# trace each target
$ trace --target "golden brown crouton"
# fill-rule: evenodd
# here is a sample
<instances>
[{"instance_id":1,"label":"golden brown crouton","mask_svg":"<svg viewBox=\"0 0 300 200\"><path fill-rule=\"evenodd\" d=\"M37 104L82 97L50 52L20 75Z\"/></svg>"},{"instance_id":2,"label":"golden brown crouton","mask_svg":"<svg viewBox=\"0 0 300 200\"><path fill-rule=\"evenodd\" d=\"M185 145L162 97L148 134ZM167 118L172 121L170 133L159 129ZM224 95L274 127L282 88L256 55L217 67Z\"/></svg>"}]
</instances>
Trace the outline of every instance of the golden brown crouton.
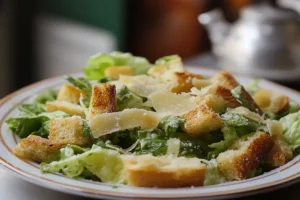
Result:
<instances>
[{"instance_id":1,"label":"golden brown crouton","mask_svg":"<svg viewBox=\"0 0 300 200\"><path fill-rule=\"evenodd\" d=\"M238 86L239 84L233 76L227 71L221 71L210 79L214 83L220 84L221 85L226 88L230 90Z\"/></svg>"},{"instance_id":2,"label":"golden brown crouton","mask_svg":"<svg viewBox=\"0 0 300 200\"><path fill-rule=\"evenodd\" d=\"M223 127L223 122L219 115L217 114L205 104L201 104L196 108L185 114L179 117L186 120L182 127L183 131L192 136L198 136L212 131L217 130Z\"/></svg>"},{"instance_id":3,"label":"golden brown crouton","mask_svg":"<svg viewBox=\"0 0 300 200\"><path fill-rule=\"evenodd\" d=\"M56 101L52 102L47 102L46 104L46 108L47 112L62 111L66 113L71 115L75 115L84 117L85 115L84 110L81 106L74 104L71 103L66 101Z\"/></svg>"},{"instance_id":4,"label":"golden brown crouton","mask_svg":"<svg viewBox=\"0 0 300 200\"><path fill-rule=\"evenodd\" d=\"M59 118L55 118L50 120L50 127L49 140L54 144L58 144L62 145L71 144L82 146L90 143L90 137L84 137L83 134L83 126L82 119L79 117L73 116L75 117Z\"/></svg>"},{"instance_id":5,"label":"golden brown crouton","mask_svg":"<svg viewBox=\"0 0 300 200\"><path fill-rule=\"evenodd\" d=\"M116 112L117 110L116 94L116 90L115 85L109 84L102 84L98 85L94 85L92 91L91 103L90 104L89 117L91 117L97 114L108 113L112 112Z\"/></svg>"},{"instance_id":6,"label":"golden brown crouton","mask_svg":"<svg viewBox=\"0 0 300 200\"><path fill-rule=\"evenodd\" d=\"M31 135L30 135L26 138L22 139L18 145L17 145L13 151L14 154L19 157L23 159L26 159L38 162L41 162L47 160L55 151L59 150L62 146L61 144L54 144L50 142L50 140L43 138L39 136Z\"/></svg>"},{"instance_id":7,"label":"golden brown crouton","mask_svg":"<svg viewBox=\"0 0 300 200\"><path fill-rule=\"evenodd\" d=\"M80 97L82 93L80 89L74 86L68 84L64 84L59 91L57 98L58 101L66 101L74 104L78 104Z\"/></svg>"},{"instance_id":8,"label":"golden brown crouton","mask_svg":"<svg viewBox=\"0 0 300 200\"><path fill-rule=\"evenodd\" d=\"M115 67L110 67L106 69L105 69L104 73L106 77L112 78L115 79L119 79L120 75L134 75L134 72L130 66L117 66Z\"/></svg>"},{"instance_id":9,"label":"golden brown crouton","mask_svg":"<svg viewBox=\"0 0 300 200\"><path fill-rule=\"evenodd\" d=\"M274 140L274 146L271 151L267 154L265 163L269 166L272 167L277 167L281 166L285 164L293 158L293 153L291 149L288 145L284 140Z\"/></svg>"},{"instance_id":10,"label":"golden brown crouton","mask_svg":"<svg viewBox=\"0 0 300 200\"><path fill-rule=\"evenodd\" d=\"M283 137L282 126L280 122L278 121L268 121L268 123L267 124L271 135L274 142L274 146L271 151L270 151L266 157L265 164L266 164L271 167L276 167L281 166L285 164L293 158L293 154L292 150L289 146L285 141Z\"/></svg>"},{"instance_id":11,"label":"golden brown crouton","mask_svg":"<svg viewBox=\"0 0 300 200\"><path fill-rule=\"evenodd\" d=\"M174 75L174 79L175 85L171 88L171 92L178 93L185 92L189 92L190 90L193 86L193 79L201 79L203 78L202 75L195 74L186 72L175 72Z\"/></svg>"},{"instance_id":12,"label":"golden brown crouton","mask_svg":"<svg viewBox=\"0 0 300 200\"><path fill-rule=\"evenodd\" d=\"M241 106L241 105L233 96L230 90L218 84L216 84L211 86L208 92L209 94L204 98L204 102L207 106L211 108L216 112L221 113L219 112L223 112L227 109L225 108L235 108Z\"/></svg>"},{"instance_id":13,"label":"golden brown crouton","mask_svg":"<svg viewBox=\"0 0 300 200\"><path fill-rule=\"evenodd\" d=\"M200 186L204 185L203 184L205 173L205 165L201 163L200 159L195 158L175 157L169 156L165 156L157 157L150 155L142 155L138 156L130 155L124 155L120 158L122 158L124 164L125 176L127 181L129 185L143 187L175 188L176 187Z\"/></svg>"},{"instance_id":14,"label":"golden brown crouton","mask_svg":"<svg viewBox=\"0 0 300 200\"><path fill-rule=\"evenodd\" d=\"M246 179L252 171L256 169L262 160L270 152L273 147L274 143L270 135L263 132L257 132L245 140L241 139L237 142L228 150L220 154L217 158L218 167L227 180L239 180Z\"/></svg>"},{"instance_id":15,"label":"golden brown crouton","mask_svg":"<svg viewBox=\"0 0 300 200\"><path fill-rule=\"evenodd\" d=\"M253 97L253 98L260 108L266 111L268 111L276 114L286 110L289 106L290 101L289 97L288 97L284 95L278 94L272 91L266 89L262 89L255 93L255 94Z\"/></svg>"}]
</instances>

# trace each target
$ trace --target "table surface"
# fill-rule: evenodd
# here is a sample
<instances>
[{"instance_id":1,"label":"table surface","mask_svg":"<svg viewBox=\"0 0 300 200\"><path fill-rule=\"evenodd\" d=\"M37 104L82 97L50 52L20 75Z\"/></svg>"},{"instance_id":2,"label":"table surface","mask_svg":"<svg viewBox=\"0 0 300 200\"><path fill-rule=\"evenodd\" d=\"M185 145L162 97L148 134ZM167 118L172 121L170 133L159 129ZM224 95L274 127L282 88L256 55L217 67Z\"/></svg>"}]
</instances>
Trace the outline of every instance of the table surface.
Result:
<instances>
[{"instance_id":1,"label":"table surface","mask_svg":"<svg viewBox=\"0 0 300 200\"><path fill-rule=\"evenodd\" d=\"M79 197L72 195L66 194L43 188L43 187L32 184L21 179L17 177L11 172L7 171L0 167L0 199L15 200L41 200L39 199L47 200L86 200L90 198ZM275 190L265 193L247 197L238 198L237 200L251 200L253 199L258 200L273 199L296 200L300 200L300 183L288 187L281 189ZM204 55L188 62L187 63L189 64L205 66L210 66L214 62L214 58L209 55Z\"/></svg>"},{"instance_id":2,"label":"table surface","mask_svg":"<svg viewBox=\"0 0 300 200\"><path fill-rule=\"evenodd\" d=\"M87 198L66 194L52 190L47 189L33 184L23 180L17 177L11 172L7 171L0 167L0 199L15 200L42 200L40 199L47 200L87 200L90 198ZM281 189L275 190L265 193L236 199L238 200L254 200L252 199L258 200L273 199L296 200L300 200L300 183Z\"/></svg>"}]
</instances>

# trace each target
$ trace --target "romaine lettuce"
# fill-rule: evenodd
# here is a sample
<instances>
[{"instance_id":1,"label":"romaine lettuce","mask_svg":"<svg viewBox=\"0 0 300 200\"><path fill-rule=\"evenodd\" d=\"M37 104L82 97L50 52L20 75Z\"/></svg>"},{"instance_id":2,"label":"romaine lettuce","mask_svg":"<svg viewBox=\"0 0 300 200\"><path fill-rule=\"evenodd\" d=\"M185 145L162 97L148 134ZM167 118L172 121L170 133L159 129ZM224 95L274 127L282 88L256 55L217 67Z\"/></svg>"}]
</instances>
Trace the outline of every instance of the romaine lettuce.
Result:
<instances>
[{"instance_id":1,"label":"romaine lettuce","mask_svg":"<svg viewBox=\"0 0 300 200\"><path fill-rule=\"evenodd\" d=\"M300 111L297 112L292 114L290 114L280 119L281 125L282 123L283 136L284 138L292 149L295 150L299 147L300 147Z\"/></svg>"},{"instance_id":2,"label":"romaine lettuce","mask_svg":"<svg viewBox=\"0 0 300 200\"><path fill-rule=\"evenodd\" d=\"M20 137L24 138L33 133L36 135L40 135L40 136L44 137L48 136L49 125L48 127L47 122L48 121L53 118L65 117L69 116L69 115L61 111L55 111L57 112L46 113L42 113L34 116L32 115L28 115L13 117L6 120L6 124L7 123L9 128Z\"/></svg>"},{"instance_id":3,"label":"romaine lettuce","mask_svg":"<svg viewBox=\"0 0 300 200\"><path fill-rule=\"evenodd\" d=\"M220 141L221 142L214 143L208 146L214 150L210 152L209 153L208 157L212 158L216 158L217 157L219 153L226 151L235 141L239 139L239 137L234 127L226 126L221 130L224 136L224 140Z\"/></svg>"},{"instance_id":4,"label":"romaine lettuce","mask_svg":"<svg viewBox=\"0 0 300 200\"><path fill-rule=\"evenodd\" d=\"M115 183L120 183L124 181L123 168L123 163L121 159L120 155L117 151L109 150L96 146L95 145L92 149L85 152L81 154L74 155L66 158L59 161L54 161L48 164L44 163L41 164L41 172L61 172L68 177L75 178L80 177L84 173L85 169L87 169L99 178L104 182Z\"/></svg>"},{"instance_id":5,"label":"romaine lettuce","mask_svg":"<svg viewBox=\"0 0 300 200\"><path fill-rule=\"evenodd\" d=\"M85 65L84 70L86 77L90 80L98 80L104 77L105 71L108 67L115 66L130 66L133 70L135 74L136 75L141 74L145 74L150 67L151 65L148 60L142 57L133 56L132 54L128 53L117 52L113 52L110 54L98 54L90 58L86 66Z\"/></svg>"},{"instance_id":6,"label":"romaine lettuce","mask_svg":"<svg viewBox=\"0 0 300 200\"><path fill-rule=\"evenodd\" d=\"M120 111L121 111L128 108L147 108L142 104L144 103L142 97L139 96L130 91L126 86L122 86L121 88L117 90L116 94L117 98L117 110Z\"/></svg>"},{"instance_id":7,"label":"romaine lettuce","mask_svg":"<svg viewBox=\"0 0 300 200\"><path fill-rule=\"evenodd\" d=\"M176 132L180 132L180 127L184 122L184 120L175 116L167 116L162 119L161 120L158 126L161 129L167 134L176 133Z\"/></svg>"},{"instance_id":8,"label":"romaine lettuce","mask_svg":"<svg viewBox=\"0 0 300 200\"><path fill-rule=\"evenodd\" d=\"M206 166L206 170L204 180L204 186L213 185L221 183L226 182L225 178L223 177L218 168L217 163L215 159L212 160L203 162L208 166Z\"/></svg>"}]
</instances>

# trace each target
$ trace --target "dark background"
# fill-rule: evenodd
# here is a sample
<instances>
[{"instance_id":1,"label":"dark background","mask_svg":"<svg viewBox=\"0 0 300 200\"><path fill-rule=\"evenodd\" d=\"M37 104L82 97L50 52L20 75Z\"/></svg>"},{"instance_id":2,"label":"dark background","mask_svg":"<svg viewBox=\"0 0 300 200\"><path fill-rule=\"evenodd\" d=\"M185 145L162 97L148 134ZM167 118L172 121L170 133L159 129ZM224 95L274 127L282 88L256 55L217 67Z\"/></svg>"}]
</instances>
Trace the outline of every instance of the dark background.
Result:
<instances>
[{"instance_id":1,"label":"dark background","mask_svg":"<svg viewBox=\"0 0 300 200\"><path fill-rule=\"evenodd\" d=\"M10 92L33 82L49 76L55 75L47 71L54 67L50 64L45 66L38 60L42 58L45 62L49 63L48 59L53 62L56 58L47 58L47 53L41 58L40 51L37 47L41 41L47 40L47 36L37 32L38 27L46 27L47 23L40 19L44 16L49 16L53 17L54 21L66 20L70 22L90 27L94 29L104 30L114 37L114 47L106 50L118 50L131 52L137 55L147 57L151 62L162 56L173 54L178 54L184 59L188 59L210 50L210 43L203 27L198 23L197 18L199 14L218 7L222 9L228 21L233 22L238 18L240 9L248 4L262 2L251 0L100 0L40 0L28 0L24 1L20 0L1 0L0 5L0 65L2 69L0 79L0 97ZM67 72L77 71L82 68L81 64L71 69L67 69L68 62L63 63ZM46 75L41 76L38 69L46 67ZM76 50L78 54L85 51L77 44ZM60 49L64 44L57 43L54 48ZM45 45L39 48L48 50L49 46ZM63 51L67 53L69 49L64 49ZM71 33L76 35L76 30ZM74 64L70 62L70 65L74 66ZM80 42L81 38L76 41ZM71 57L68 61L72 61Z\"/></svg>"}]
</instances>

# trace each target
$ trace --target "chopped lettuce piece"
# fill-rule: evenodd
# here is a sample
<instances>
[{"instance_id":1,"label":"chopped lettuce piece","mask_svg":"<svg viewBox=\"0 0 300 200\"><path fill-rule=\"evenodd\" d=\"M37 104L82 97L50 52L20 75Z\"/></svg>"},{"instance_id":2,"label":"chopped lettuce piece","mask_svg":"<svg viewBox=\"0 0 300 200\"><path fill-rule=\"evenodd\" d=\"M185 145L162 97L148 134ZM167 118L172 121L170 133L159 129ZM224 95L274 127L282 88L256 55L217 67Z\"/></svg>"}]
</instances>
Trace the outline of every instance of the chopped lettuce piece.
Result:
<instances>
[{"instance_id":1,"label":"chopped lettuce piece","mask_svg":"<svg viewBox=\"0 0 300 200\"><path fill-rule=\"evenodd\" d=\"M220 153L226 151L235 141L239 139L239 137L236 131L233 127L227 126L221 129L221 130L224 136L224 140L220 141L221 142L214 143L209 145L210 148L214 149L213 151L209 152L209 153L208 157L212 158L216 158Z\"/></svg>"},{"instance_id":2,"label":"chopped lettuce piece","mask_svg":"<svg viewBox=\"0 0 300 200\"><path fill-rule=\"evenodd\" d=\"M130 66L133 70L135 74L136 75L141 74L145 74L147 71L151 66L151 65L148 60L142 57L133 56L132 54L128 53L117 52L113 52L110 54L99 54L91 57L88 62L87 66L84 67L84 71L86 76L89 80L98 80L104 77L106 69L113 66Z\"/></svg>"},{"instance_id":3,"label":"chopped lettuce piece","mask_svg":"<svg viewBox=\"0 0 300 200\"><path fill-rule=\"evenodd\" d=\"M242 85L240 85L235 88L231 90L231 92L235 99L239 102L240 102L243 107L247 108L251 111L257 113L262 114L262 112L258 106L256 104L249 93L246 91Z\"/></svg>"},{"instance_id":4,"label":"chopped lettuce piece","mask_svg":"<svg viewBox=\"0 0 300 200\"><path fill-rule=\"evenodd\" d=\"M249 94L254 95L258 90L259 92L260 88L258 84L259 84L260 80L261 79L256 78L258 79L253 79L249 84L244 86L246 90Z\"/></svg>"},{"instance_id":5,"label":"chopped lettuce piece","mask_svg":"<svg viewBox=\"0 0 300 200\"><path fill-rule=\"evenodd\" d=\"M123 163L120 157L120 154L116 151L104 149L95 145L92 149L85 152L81 154L74 155L66 158L59 161L54 161L48 164L45 163L41 164L41 171L45 173L46 172L61 172L65 175L72 178L76 178L81 176L83 172L87 169L99 178L104 182L113 183L119 183L124 181L123 168Z\"/></svg>"},{"instance_id":6,"label":"chopped lettuce piece","mask_svg":"<svg viewBox=\"0 0 300 200\"><path fill-rule=\"evenodd\" d=\"M221 117L225 122L226 125L229 126L233 127L237 133L240 137L249 133L259 131L257 130L268 132L268 129L265 123L259 122L249 118L241 114L230 112L226 112L226 113L221 116Z\"/></svg>"},{"instance_id":7,"label":"chopped lettuce piece","mask_svg":"<svg viewBox=\"0 0 300 200\"><path fill-rule=\"evenodd\" d=\"M37 96L36 97L34 101L35 101L35 103L45 104L47 102L55 101L57 97L57 91L53 90L54 89L50 89L48 90L47 90L43 92Z\"/></svg>"},{"instance_id":8,"label":"chopped lettuce piece","mask_svg":"<svg viewBox=\"0 0 300 200\"><path fill-rule=\"evenodd\" d=\"M92 87L88 80L84 79L86 78L80 77L81 78L76 78L69 76L65 76L65 79L70 83L81 90L83 92L87 95L91 95L92 91Z\"/></svg>"},{"instance_id":9,"label":"chopped lettuce piece","mask_svg":"<svg viewBox=\"0 0 300 200\"><path fill-rule=\"evenodd\" d=\"M297 112L292 114L290 114L280 119L281 125L282 123L283 136L286 141L293 150L296 150L299 146L300 148L300 111Z\"/></svg>"},{"instance_id":10,"label":"chopped lettuce piece","mask_svg":"<svg viewBox=\"0 0 300 200\"><path fill-rule=\"evenodd\" d=\"M111 66L116 66L116 62L115 61L110 55L102 54L101 53L91 57L90 58L87 64L84 68L84 72L87 78L87 79L92 80L99 80L99 79L104 77L104 75L105 69Z\"/></svg>"},{"instance_id":11,"label":"chopped lettuce piece","mask_svg":"<svg viewBox=\"0 0 300 200\"><path fill-rule=\"evenodd\" d=\"M87 121L88 120L82 119L83 125L83 135L84 137L88 137L91 136L91 131Z\"/></svg>"},{"instance_id":12,"label":"chopped lettuce piece","mask_svg":"<svg viewBox=\"0 0 300 200\"><path fill-rule=\"evenodd\" d=\"M32 104L24 104L19 107L19 110L23 112L28 115L35 115L39 114L43 112L45 112L45 105L40 103L36 103Z\"/></svg>"},{"instance_id":13,"label":"chopped lettuce piece","mask_svg":"<svg viewBox=\"0 0 300 200\"><path fill-rule=\"evenodd\" d=\"M75 145L70 145L70 144L65 147L60 149L60 160L62 160L73 156L79 154L83 153L87 151L87 149L85 149L79 146Z\"/></svg>"},{"instance_id":14,"label":"chopped lettuce piece","mask_svg":"<svg viewBox=\"0 0 300 200\"><path fill-rule=\"evenodd\" d=\"M180 132L180 126L184 123L184 119L179 118L175 116L167 116L163 118L162 118L158 126L161 129L167 134L176 133L176 132Z\"/></svg>"},{"instance_id":15,"label":"chopped lettuce piece","mask_svg":"<svg viewBox=\"0 0 300 200\"><path fill-rule=\"evenodd\" d=\"M130 91L127 87L128 86L122 86L121 88L117 90L117 95L116 93L117 99L117 110L120 111L121 111L128 108L145 108L147 107L143 106L143 101L142 97L139 96Z\"/></svg>"},{"instance_id":16,"label":"chopped lettuce piece","mask_svg":"<svg viewBox=\"0 0 300 200\"><path fill-rule=\"evenodd\" d=\"M102 77L104 78L101 78L97 81L100 83L106 83L112 81L116 80L115 79L107 77Z\"/></svg>"},{"instance_id":17,"label":"chopped lettuce piece","mask_svg":"<svg viewBox=\"0 0 300 200\"><path fill-rule=\"evenodd\" d=\"M171 63L169 62L181 60L181 58L177 55L170 55L168 56L162 57L157 60L156 60L155 64L158 64L156 65Z\"/></svg>"},{"instance_id":18,"label":"chopped lettuce piece","mask_svg":"<svg viewBox=\"0 0 300 200\"><path fill-rule=\"evenodd\" d=\"M178 155L180 151L180 140L176 138L170 138L167 142L167 155L169 155L178 156Z\"/></svg>"},{"instance_id":19,"label":"chopped lettuce piece","mask_svg":"<svg viewBox=\"0 0 300 200\"><path fill-rule=\"evenodd\" d=\"M204 186L213 185L226 182L225 178L222 175L218 168L217 163L215 159L208 161L205 162L206 166L207 164L206 169L204 181Z\"/></svg>"},{"instance_id":20,"label":"chopped lettuce piece","mask_svg":"<svg viewBox=\"0 0 300 200\"><path fill-rule=\"evenodd\" d=\"M34 132L35 135L39 135L45 138L48 134L47 128L49 131L49 125L46 124L50 119L55 118L64 117L68 117L69 115L61 111L55 111L57 112L46 113L42 113L38 115L32 116L33 115L23 116L19 116L10 118L5 122L7 123L9 128L20 137L23 138L27 137L29 135ZM44 133L43 130L47 130Z\"/></svg>"}]
</instances>

